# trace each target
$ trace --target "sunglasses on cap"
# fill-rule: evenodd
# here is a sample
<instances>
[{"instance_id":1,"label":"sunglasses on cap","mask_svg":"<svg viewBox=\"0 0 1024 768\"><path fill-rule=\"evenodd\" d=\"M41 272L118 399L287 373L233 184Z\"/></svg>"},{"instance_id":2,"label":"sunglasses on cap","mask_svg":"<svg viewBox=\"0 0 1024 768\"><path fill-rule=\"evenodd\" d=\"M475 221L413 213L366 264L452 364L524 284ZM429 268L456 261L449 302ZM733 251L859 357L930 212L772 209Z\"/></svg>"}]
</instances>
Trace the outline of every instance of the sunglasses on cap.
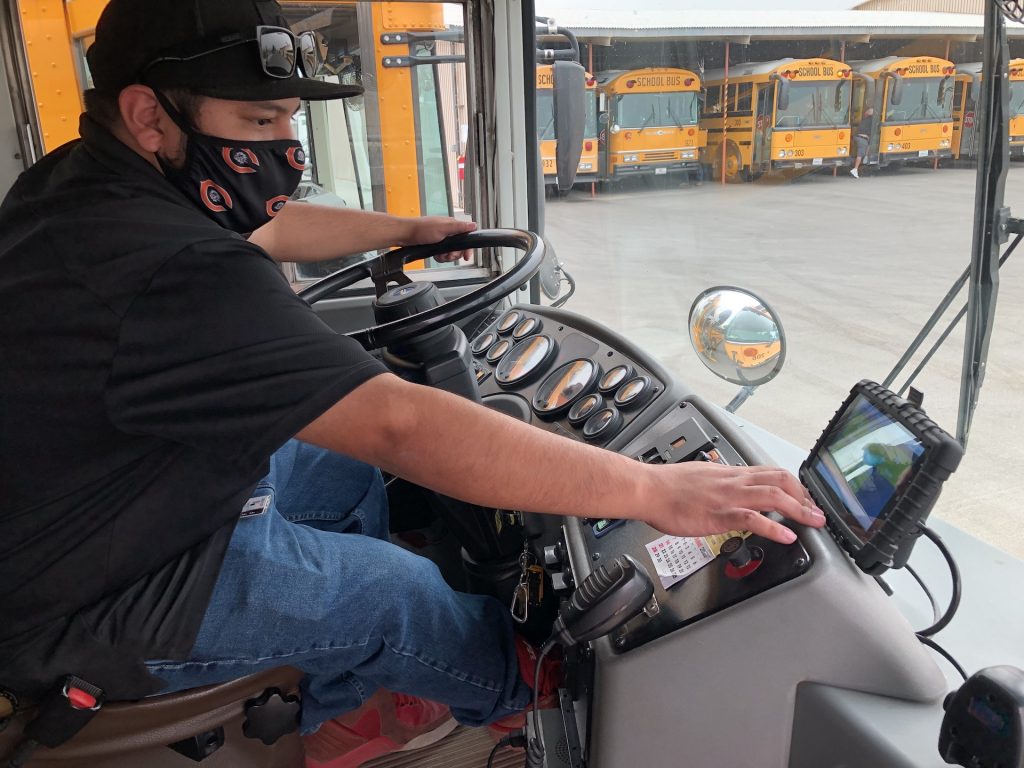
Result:
<instances>
[{"instance_id":1,"label":"sunglasses on cap","mask_svg":"<svg viewBox=\"0 0 1024 768\"><path fill-rule=\"evenodd\" d=\"M327 41L320 33L313 31L303 32L297 36L289 29L282 27L263 25L256 27L256 37L244 38L238 35L221 38L213 48L207 47L194 53L188 52L176 55L164 55L148 63L142 71L142 75L158 64L173 62L189 62L234 47L254 42L258 43L260 61L263 73L272 78L285 79L293 77L297 66L303 76L310 78L318 76L323 70L328 51Z\"/></svg>"}]
</instances>

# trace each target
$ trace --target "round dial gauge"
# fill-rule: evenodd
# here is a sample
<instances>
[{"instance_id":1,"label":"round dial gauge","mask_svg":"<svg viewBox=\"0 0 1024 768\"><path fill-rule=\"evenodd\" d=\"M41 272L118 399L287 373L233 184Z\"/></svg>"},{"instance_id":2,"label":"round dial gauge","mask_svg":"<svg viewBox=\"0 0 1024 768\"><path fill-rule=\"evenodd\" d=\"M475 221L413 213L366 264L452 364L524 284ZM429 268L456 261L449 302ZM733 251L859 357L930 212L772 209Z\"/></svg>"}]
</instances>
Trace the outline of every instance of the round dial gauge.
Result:
<instances>
[{"instance_id":1,"label":"round dial gauge","mask_svg":"<svg viewBox=\"0 0 1024 768\"><path fill-rule=\"evenodd\" d=\"M487 361L493 364L497 363L512 347L512 342L507 339L502 339L493 345L488 351L486 357Z\"/></svg>"},{"instance_id":2,"label":"round dial gauge","mask_svg":"<svg viewBox=\"0 0 1024 768\"><path fill-rule=\"evenodd\" d=\"M577 399L592 387L599 373L597 365L589 359L579 359L563 365L551 373L540 385L533 399L534 410L541 416L556 417L565 412L572 404Z\"/></svg>"},{"instance_id":3,"label":"round dial gauge","mask_svg":"<svg viewBox=\"0 0 1024 768\"><path fill-rule=\"evenodd\" d=\"M499 321L497 325L497 330L500 335L506 335L511 332L515 327L523 318L523 314L517 310L512 310L505 314Z\"/></svg>"},{"instance_id":4,"label":"round dial gauge","mask_svg":"<svg viewBox=\"0 0 1024 768\"><path fill-rule=\"evenodd\" d=\"M638 405L647 399L650 393L651 387L651 381L649 377L643 376L637 376L632 379L622 386L616 393L614 397L615 404L624 408L632 407Z\"/></svg>"},{"instance_id":5,"label":"round dial gauge","mask_svg":"<svg viewBox=\"0 0 1024 768\"><path fill-rule=\"evenodd\" d=\"M519 341L537 332L541 329L541 324L540 320L534 317L526 317L516 325L512 334L514 340Z\"/></svg>"},{"instance_id":6,"label":"round dial gauge","mask_svg":"<svg viewBox=\"0 0 1024 768\"><path fill-rule=\"evenodd\" d=\"M633 368L628 365L620 365L609 370L601 379L599 383L599 389L603 392L607 393L615 391L619 387L630 377L633 375Z\"/></svg>"},{"instance_id":7,"label":"round dial gauge","mask_svg":"<svg viewBox=\"0 0 1024 768\"><path fill-rule=\"evenodd\" d=\"M538 335L516 343L509 354L503 359L496 369L495 376L498 383L507 386L511 386L526 382L532 377L541 373L555 350L555 343L548 336ZM510 340L506 339L498 343L507 343L512 344Z\"/></svg>"},{"instance_id":8,"label":"round dial gauge","mask_svg":"<svg viewBox=\"0 0 1024 768\"><path fill-rule=\"evenodd\" d=\"M621 426L623 420L621 415L615 408L607 407L596 412L588 419L583 428L583 436L589 440L605 440L615 434Z\"/></svg>"},{"instance_id":9,"label":"round dial gauge","mask_svg":"<svg viewBox=\"0 0 1024 768\"><path fill-rule=\"evenodd\" d=\"M484 354L485 351L493 345L497 337L493 332L488 332L477 338L473 343L471 348L474 355L478 356Z\"/></svg>"},{"instance_id":10,"label":"round dial gauge","mask_svg":"<svg viewBox=\"0 0 1024 768\"><path fill-rule=\"evenodd\" d=\"M604 406L604 399L600 394L592 393L576 401L569 411L568 418L571 424L578 426L587 421L590 417Z\"/></svg>"}]
</instances>

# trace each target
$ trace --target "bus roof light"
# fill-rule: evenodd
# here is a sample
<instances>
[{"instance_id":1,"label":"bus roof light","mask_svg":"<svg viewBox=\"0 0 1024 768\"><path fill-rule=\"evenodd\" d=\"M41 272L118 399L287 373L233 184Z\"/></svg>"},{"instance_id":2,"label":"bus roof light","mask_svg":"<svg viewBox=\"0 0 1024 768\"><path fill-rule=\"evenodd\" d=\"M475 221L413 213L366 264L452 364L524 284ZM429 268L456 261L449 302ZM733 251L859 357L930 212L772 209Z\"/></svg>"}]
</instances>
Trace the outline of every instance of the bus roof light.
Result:
<instances>
[{"instance_id":1,"label":"bus roof light","mask_svg":"<svg viewBox=\"0 0 1024 768\"><path fill-rule=\"evenodd\" d=\"M695 83L693 78L686 78L684 81L684 85L688 87L693 85L691 84Z\"/></svg>"},{"instance_id":2,"label":"bus roof light","mask_svg":"<svg viewBox=\"0 0 1024 768\"><path fill-rule=\"evenodd\" d=\"M597 81L595 77L591 77L586 80L586 84L588 87L592 87L596 85Z\"/></svg>"},{"instance_id":3,"label":"bus roof light","mask_svg":"<svg viewBox=\"0 0 1024 768\"><path fill-rule=\"evenodd\" d=\"M636 80L630 80L626 81L626 84L625 84L627 88L631 88L635 87L636 83Z\"/></svg>"}]
</instances>

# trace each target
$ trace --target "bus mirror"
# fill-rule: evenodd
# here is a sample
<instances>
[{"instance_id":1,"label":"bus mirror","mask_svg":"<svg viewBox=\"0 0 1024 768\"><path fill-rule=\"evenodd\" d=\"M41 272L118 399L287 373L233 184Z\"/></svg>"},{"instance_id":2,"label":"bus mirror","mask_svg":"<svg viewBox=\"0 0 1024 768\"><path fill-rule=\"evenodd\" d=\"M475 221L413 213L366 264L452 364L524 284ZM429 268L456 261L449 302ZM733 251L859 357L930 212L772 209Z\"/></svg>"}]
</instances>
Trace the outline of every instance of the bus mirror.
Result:
<instances>
[{"instance_id":1,"label":"bus mirror","mask_svg":"<svg viewBox=\"0 0 1024 768\"><path fill-rule=\"evenodd\" d=\"M760 298L743 289L726 286L719 286L704 291L694 301L689 314L689 334L694 349L706 367L722 379L746 387L756 387L773 379L782 368L786 354L786 342L781 323L773 310Z\"/></svg>"},{"instance_id":2,"label":"bus mirror","mask_svg":"<svg viewBox=\"0 0 1024 768\"><path fill-rule=\"evenodd\" d=\"M586 118L585 94L586 90L585 69L579 63L564 61L555 61L553 65L554 115L557 141L556 146L556 162L557 184L559 191L566 192L572 188L582 153Z\"/></svg>"},{"instance_id":3,"label":"bus mirror","mask_svg":"<svg viewBox=\"0 0 1024 768\"><path fill-rule=\"evenodd\" d=\"M780 110L786 110L789 106L790 82L787 80L779 78L777 88L777 108Z\"/></svg>"},{"instance_id":4,"label":"bus mirror","mask_svg":"<svg viewBox=\"0 0 1024 768\"><path fill-rule=\"evenodd\" d=\"M612 134L616 134L621 131L621 127L617 124L613 124L610 129Z\"/></svg>"},{"instance_id":5,"label":"bus mirror","mask_svg":"<svg viewBox=\"0 0 1024 768\"><path fill-rule=\"evenodd\" d=\"M936 104L940 106L943 105L946 100L948 89L949 76L945 76L940 82L938 89Z\"/></svg>"},{"instance_id":6,"label":"bus mirror","mask_svg":"<svg viewBox=\"0 0 1024 768\"><path fill-rule=\"evenodd\" d=\"M890 103L895 106L901 105L903 92L903 84L902 79L898 75L893 77L890 93Z\"/></svg>"}]
</instances>

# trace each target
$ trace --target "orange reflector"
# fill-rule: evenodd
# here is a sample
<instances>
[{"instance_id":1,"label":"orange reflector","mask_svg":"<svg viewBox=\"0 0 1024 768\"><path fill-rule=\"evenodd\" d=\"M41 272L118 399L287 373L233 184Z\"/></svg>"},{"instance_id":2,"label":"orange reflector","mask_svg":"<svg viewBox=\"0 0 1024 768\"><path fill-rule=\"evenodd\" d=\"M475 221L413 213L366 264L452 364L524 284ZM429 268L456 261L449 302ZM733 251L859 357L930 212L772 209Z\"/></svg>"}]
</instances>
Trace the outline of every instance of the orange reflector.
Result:
<instances>
[{"instance_id":1,"label":"orange reflector","mask_svg":"<svg viewBox=\"0 0 1024 768\"><path fill-rule=\"evenodd\" d=\"M785 142L789 143L792 142L793 138L793 134L786 134L784 138Z\"/></svg>"},{"instance_id":2,"label":"orange reflector","mask_svg":"<svg viewBox=\"0 0 1024 768\"><path fill-rule=\"evenodd\" d=\"M898 137L899 136L901 136L902 132L901 128L896 128L894 131L894 135Z\"/></svg>"},{"instance_id":3,"label":"orange reflector","mask_svg":"<svg viewBox=\"0 0 1024 768\"><path fill-rule=\"evenodd\" d=\"M632 134L631 132L627 132L623 135L626 140L630 140L632 138Z\"/></svg>"},{"instance_id":4,"label":"orange reflector","mask_svg":"<svg viewBox=\"0 0 1024 768\"><path fill-rule=\"evenodd\" d=\"M949 131L949 126L947 125L943 125L942 131L944 132L942 133L948 133Z\"/></svg>"},{"instance_id":5,"label":"orange reflector","mask_svg":"<svg viewBox=\"0 0 1024 768\"><path fill-rule=\"evenodd\" d=\"M695 129L691 128L688 131L688 135L691 136L695 135Z\"/></svg>"}]
</instances>

